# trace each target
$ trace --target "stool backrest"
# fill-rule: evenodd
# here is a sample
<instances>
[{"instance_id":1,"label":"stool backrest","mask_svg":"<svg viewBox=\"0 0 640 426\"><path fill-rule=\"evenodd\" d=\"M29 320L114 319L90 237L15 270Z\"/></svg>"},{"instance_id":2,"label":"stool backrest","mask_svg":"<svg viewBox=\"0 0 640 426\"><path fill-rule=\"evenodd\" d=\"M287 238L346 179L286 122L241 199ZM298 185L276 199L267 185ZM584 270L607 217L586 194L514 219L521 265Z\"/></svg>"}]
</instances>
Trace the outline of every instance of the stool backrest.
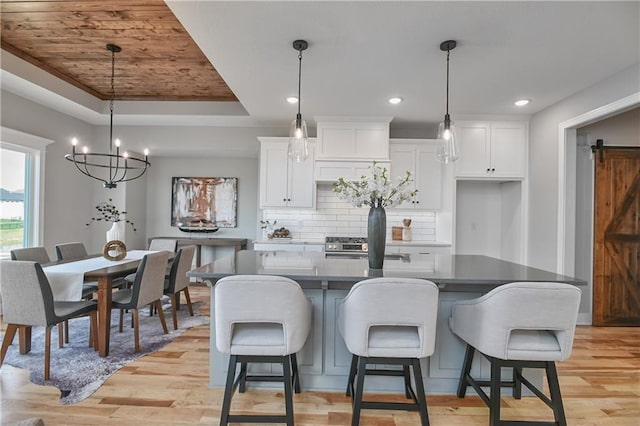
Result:
<instances>
[{"instance_id":1,"label":"stool backrest","mask_svg":"<svg viewBox=\"0 0 640 426\"><path fill-rule=\"evenodd\" d=\"M500 286L479 298L472 300L459 302L454 305L452 313L452 330L470 343L481 338L483 346L490 346L496 352L489 355L507 359L507 349L511 334L514 330L547 331L555 335L561 354L560 360L567 359L571 353L581 294L580 289L573 285L562 283L540 282L515 282Z\"/></svg>"},{"instance_id":2,"label":"stool backrest","mask_svg":"<svg viewBox=\"0 0 640 426\"><path fill-rule=\"evenodd\" d=\"M420 349L418 358L426 357L433 354L435 345L435 334L438 305L438 288L436 284L427 280L407 278L376 278L358 282L352 288L339 307L339 324L344 339L352 353L366 356L371 326L411 326L417 328L420 340Z\"/></svg>"},{"instance_id":3,"label":"stool backrest","mask_svg":"<svg viewBox=\"0 0 640 426\"><path fill-rule=\"evenodd\" d=\"M222 352L229 354L232 342L234 324L243 323L273 323L282 325L284 334L285 351L284 355L298 352L304 344L308 335L311 319L310 303L298 283L286 277L262 275L238 275L223 278L218 281L214 288L216 333L216 347Z\"/></svg>"}]
</instances>

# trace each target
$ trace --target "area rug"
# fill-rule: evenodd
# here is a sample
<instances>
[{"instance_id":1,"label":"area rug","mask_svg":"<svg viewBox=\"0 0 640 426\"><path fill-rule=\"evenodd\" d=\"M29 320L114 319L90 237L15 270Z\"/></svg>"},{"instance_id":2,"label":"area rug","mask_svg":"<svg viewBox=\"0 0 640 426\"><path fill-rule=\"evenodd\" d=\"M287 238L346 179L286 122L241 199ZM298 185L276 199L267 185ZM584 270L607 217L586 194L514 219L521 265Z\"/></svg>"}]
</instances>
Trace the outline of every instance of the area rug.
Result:
<instances>
[{"instance_id":1,"label":"area rug","mask_svg":"<svg viewBox=\"0 0 640 426\"><path fill-rule=\"evenodd\" d=\"M89 324L89 317L78 318L69 321L70 341L61 350L58 346L57 327L52 329L50 381L44 381L44 327L33 327L31 352L27 354L19 354L17 333L3 363L16 367L30 369L30 380L36 384L57 387L61 392L60 404L76 404L92 394L113 374L127 364L143 356L158 350L170 342L189 328L207 323L210 317L199 314L198 309L201 302L193 303L194 317L190 316L186 306L182 305L178 311L178 330L173 330L170 303L163 307L169 333L164 335L158 315L149 316L149 308L140 309L140 340L141 352L134 353L134 333L131 327L131 313L125 313L125 326L122 333L118 333L118 323L119 313L116 309L112 313L109 356L101 358L93 348L88 348Z\"/></svg>"}]
</instances>

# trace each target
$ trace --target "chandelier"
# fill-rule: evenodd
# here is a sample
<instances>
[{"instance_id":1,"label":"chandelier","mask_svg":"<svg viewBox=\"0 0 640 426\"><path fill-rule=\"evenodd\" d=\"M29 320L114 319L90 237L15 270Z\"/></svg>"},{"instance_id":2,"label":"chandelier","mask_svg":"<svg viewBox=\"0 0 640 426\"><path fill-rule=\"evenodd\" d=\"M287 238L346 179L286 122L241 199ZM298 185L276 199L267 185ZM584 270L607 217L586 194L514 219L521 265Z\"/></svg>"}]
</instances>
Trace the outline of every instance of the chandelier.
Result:
<instances>
[{"instance_id":1,"label":"chandelier","mask_svg":"<svg viewBox=\"0 0 640 426\"><path fill-rule=\"evenodd\" d=\"M301 97L301 74L302 52L307 49L308 43L304 40L295 40L293 43L293 47L298 53L298 60L299 64L298 71L298 111L295 119L291 124L288 151L288 156L293 159L298 163L302 162L308 158L308 136L306 123L303 119L300 111Z\"/></svg>"},{"instance_id":2,"label":"chandelier","mask_svg":"<svg viewBox=\"0 0 640 426\"><path fill-rule=\"evenodd\" d=\"M114 76L115 72L115 53L120 52L121 48L114 44L107 44L106 49L111 52L111 88L110 111L109 146L108 153L91 153L86 146L82 148L82 152L77 152L76 147L78 142L77 138L72 138L72 153L64 155L66 159L73 162L77 169L86 176L101 181L105 188L116 188L118 183L134 180L142 176L150 165L148 158L149 151L144 149L144 159L131 156L125 151L120 153L120 139L113 139L113 115L115 96Z\"/></svg>"},{"instance_id":3,"label":"chandelier","mask_svg":"<svg viewBox=\"0 0 640 426\"><path fill-rule=\"evenodd\" d=\"M446 99L446 111L443 122L439 123L438 136L438 143L436 149L436 159L440 162L445 164L453 162L458 159L458 151L456 134L453 121L451 121L449 113L449 59L450 51L454 49L457 44L455 40L448 40L440 43L440 51L447 51L447 60Z\"/></svg>"}]
</instances>

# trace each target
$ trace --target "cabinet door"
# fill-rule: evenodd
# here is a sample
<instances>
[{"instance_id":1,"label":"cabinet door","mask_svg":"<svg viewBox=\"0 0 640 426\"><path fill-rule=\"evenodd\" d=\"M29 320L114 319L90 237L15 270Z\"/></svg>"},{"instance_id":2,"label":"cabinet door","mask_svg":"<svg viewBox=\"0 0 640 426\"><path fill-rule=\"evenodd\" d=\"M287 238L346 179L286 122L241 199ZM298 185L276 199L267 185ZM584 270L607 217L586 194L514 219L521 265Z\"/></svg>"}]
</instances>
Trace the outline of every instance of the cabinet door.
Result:
<instances>
[{"instance_id":1,"label":"cabinet door","mask_svg":"<svg viewBox=\"0 0 640 426\"><path fill-rule=\"evenodd\" d=\"M416 149L414 145L392 144L390 147L390 160L391 160L389 177L395 182L400 176L404 177L407 170L411 173L414 182L411 187L415 188L416 184L415 154ZM417 199L410 201L406 201L396 207L401 209L414 208Z\"/></svg>"},{"instance_id":2,"label":"cabinet door","mask_svg":"<svg viewBox=\"0 0 640 426\"><path fill-rule=\"evenodd\" d=\"M282 207L287 205L287 189L288 185L287 176L287 166L288 162L287 149L287 145L280 143L261 143L260 173L260 208L269 207Z\"/></svg>"},{"instance_id":3,"label":"cabinet door","mask_svg":"<svg viewBox=\"0 0 640 426\"><path fill-rule=\"evenodd\" d=\"M459 148L459 157L456 163L456 177L489 177L488 169L490 169L490 149L489 145L490 141L490 124L486 122L457 122L455 125Z\"/></svg>"},{"instance_id":4,"label":"cabinet door","mask_svg":"<svg viewBox=\"0 0 640 426\"><path fill-rule=\"evenodd\" d=\"M314 177L314 145L309 143L309 157L304 161L300 163L290 160L288 162L289 168L287 205L290 207L303 207L301 208L313 207L315 186Z\"/></svg>"},{"instance_id":5,"label":"cabinet door","mask_svg":"<svg viewBox=\"0 0 640 426\"><path fill-rule=\"evenodd\" d=\"M424 210L437 210L441 208L442 190L442 165L436 160L435 153L435 145L431 144L427 146L416 148L415 155L416 166L415 181L415 186L418 190L415 200L415 207Z\"/></svg>"},{"instance_id":6,"label":"cabinet door","mask_svg":"<svg viewBox=\"0 0 640 426\"><path fill-rule=\"evenodd\" d=\"M492 123L491 128L491 171L490 175L493 177L507 177L524 178L524 173L525 143L526 131L525 124L520 122L505 122L503 123Z\"/></svg>"}]
</instances>

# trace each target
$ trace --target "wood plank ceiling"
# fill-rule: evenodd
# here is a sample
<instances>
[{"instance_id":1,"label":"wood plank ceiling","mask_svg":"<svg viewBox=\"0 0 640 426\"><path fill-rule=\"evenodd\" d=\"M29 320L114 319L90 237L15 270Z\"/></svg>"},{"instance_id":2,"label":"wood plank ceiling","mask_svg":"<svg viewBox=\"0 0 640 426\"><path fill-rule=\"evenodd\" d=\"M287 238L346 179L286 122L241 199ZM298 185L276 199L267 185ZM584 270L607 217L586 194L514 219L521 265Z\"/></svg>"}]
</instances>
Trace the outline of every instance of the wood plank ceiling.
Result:
<instances>
[{"instance_id":1,"label":"wood plank ceiling","mask_svg":"<svg viewBox=\"0 0 640 426\"><path fill-rule=\"evenodd\" d=\"M115 98L122 100L180 100L203 101L237 101L235 96L177 19L162 0L140 0L28 1L2 0L0 4L1 48L103 100L110 99L111 52L105 49L108 42L123 48L115 57Z\"/></svg>"}]
</instances>

